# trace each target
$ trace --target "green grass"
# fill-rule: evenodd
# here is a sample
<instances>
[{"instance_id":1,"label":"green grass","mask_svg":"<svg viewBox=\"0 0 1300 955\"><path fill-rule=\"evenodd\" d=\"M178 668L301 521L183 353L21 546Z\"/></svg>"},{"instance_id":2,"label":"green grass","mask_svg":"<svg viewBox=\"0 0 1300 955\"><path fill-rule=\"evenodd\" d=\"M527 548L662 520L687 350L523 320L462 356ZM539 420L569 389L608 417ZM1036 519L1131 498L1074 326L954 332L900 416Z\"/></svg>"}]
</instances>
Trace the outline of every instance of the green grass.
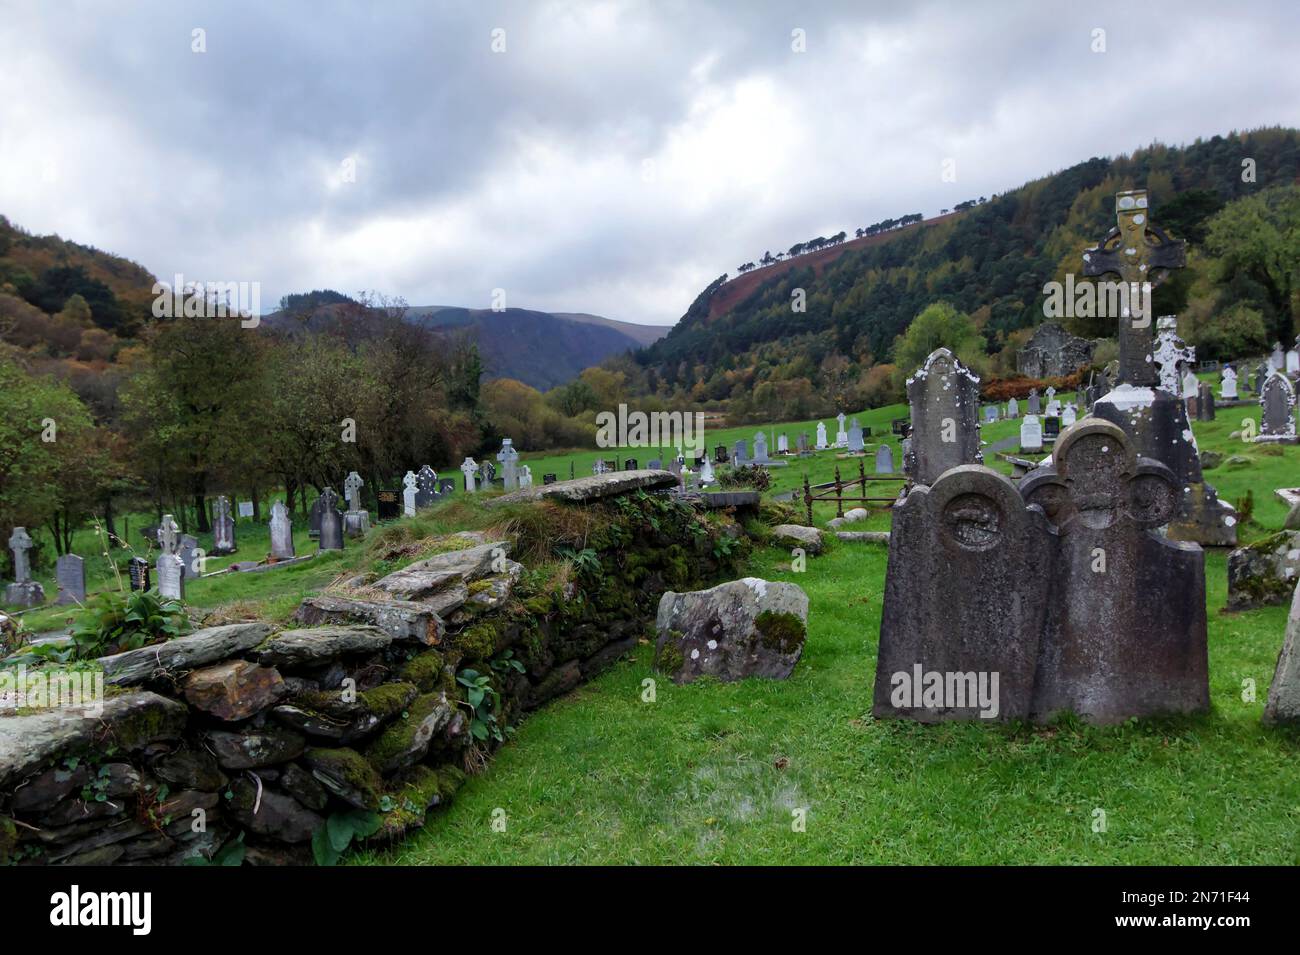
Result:
<instances>
[{"instance_id":1,"label":"green grass","mask_svg":"<svg viewBox=\"0 0 1300 955\"><path fill-rule=\"evenodd\" d=\"M772 548L757 553L750 573L800 584L810 597L809 637L804 655L790 680L676 686L652 673L648 644L615 669L529 717L481 775L470 780L449 808L401 846L359 854L361 864L899 864L1296 864L1300 862L1300 733L1263 728L1259 720L1285 626L1286 606L1228 616L1218 613L1226 598L1226 553L1206 553L1212 710L1207 716L1096 728L1069 722L1050 728L875 721L870 715L886 557L878 545L839 544L796 575L786 554ZM1285 511L1272 489L1296 483L1300 449L1287 446L1279 457L1227 437L1255 407L1222 411L1215 422L1194 425L1201 446L1248 458L1249 466L1217 469L1207 476L1229 501L1253 488L1258 526L1245 529L1247 539L1280 526ZM989 442L1015 432L1019 422L1006 421L984 428ZM491 823L496 808L506 812L506 832L494 832ZM656 702L642 702L646 679L656 679ZM794 810L806 810L806 832L793 832ZM1094 832L1095 810L1105 811L1106 832ZM1254 681L1255 700L1243 701L1243 681ZM887 526L888 515L875 515L868 526Z\"/></svg>"}]
</instances>

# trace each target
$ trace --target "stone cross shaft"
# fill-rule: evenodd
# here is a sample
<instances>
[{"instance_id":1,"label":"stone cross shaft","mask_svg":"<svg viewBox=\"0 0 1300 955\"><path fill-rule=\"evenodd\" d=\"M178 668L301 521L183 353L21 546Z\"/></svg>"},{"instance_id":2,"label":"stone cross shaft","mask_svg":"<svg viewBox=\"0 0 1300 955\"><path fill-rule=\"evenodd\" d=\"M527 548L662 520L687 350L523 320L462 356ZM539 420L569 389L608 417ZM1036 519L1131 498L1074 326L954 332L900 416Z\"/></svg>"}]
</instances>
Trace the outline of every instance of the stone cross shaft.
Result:
<instances>
[{"instance_id":1,"label":"stone cross shaft","mask_svg":"<svg viewBox=\"0 0 1300 955\"><path fill-rule=\"evenodd\" d=\"M14 577L16 583L26 583L30 578L30 567L27 553L32 546L32 541L24 527L15 527L8 542L13 555Z\"/></svg>"},{"instance_id":2,"label":"stone cross shaft","mask_svg":"<svg viewBox=\"0 0 1300 955\"><path fill-rule=\"evenodd\" d=\"M1146 292L1164 280L1170 270L1184 267L1186 263L1185 242L1172 238L1149 221L1149 202L1146 190L1132 190L1116 194L1116 225L1099 244L1083 252L1083 274L1087 277L1117 276L1124 287L1125 303L1117 319L1120 354L1118 384L1149 386L1156 384L1157 376L1152 355L1154 329ZM1098 294L1098 303L1114 297ZM1144 302L1146 307L1132 307Z\"/></svg>"}]
</instances>

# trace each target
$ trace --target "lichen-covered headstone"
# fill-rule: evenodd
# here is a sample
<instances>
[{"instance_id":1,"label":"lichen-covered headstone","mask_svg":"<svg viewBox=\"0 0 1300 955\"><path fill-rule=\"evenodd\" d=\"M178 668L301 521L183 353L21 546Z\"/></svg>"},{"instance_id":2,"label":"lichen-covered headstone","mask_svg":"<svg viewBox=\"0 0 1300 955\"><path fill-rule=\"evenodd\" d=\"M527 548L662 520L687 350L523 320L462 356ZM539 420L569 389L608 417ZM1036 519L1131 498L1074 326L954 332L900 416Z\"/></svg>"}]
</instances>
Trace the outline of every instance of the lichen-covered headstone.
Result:
<instances>
[{"instance_id":1,"label":"lichen-covered headstone","mask_svg":"<svg viewBox=\"0 0 1300 955\"><path fill-rule=\"evenodd\" d=\"M437 472L428 465L423 465L416 476L416 485L415 506L417 510L428 507L435 503L438 497L438 482L439 478Z\"/></svg>"},{"instance_id":2,"label":"lichen-covered headstone","mask_svg":"<svg viewBox=\"0 0 1300 955\"><path fill-rule=\"evenodd\" d=\"M947 348L940 348L930 354L923 365L907 381L907 391L911 412L912 440L903 468L914 483L930 485L946 470L964 464L982 463L978 411L978 377L965 368Z\"/></svg>"},{"instance_id":3,"label":"lichen-covered headstone","mask_svg":"<svg viewBox=\"0 0 1300 955\"><path fill-rule=\"evenodd\" d=\"M1274 676L1271 683L1263 716L1263 722L1268 725L1300 725L1300 588L1294 588L1283 644L1277 660Z\"/></svg>"},{"instance_id":4,"label":"lichen-covered headstone","mask_svg":"<svg viewBox=\"0 0 1300 955\"><path fill-rule=\"evenodd\" d=\"M1030 391L1027 401L1027 414L1036 415L1041 414L1041 401L1036 387Z\"/></svg>"},{"instance_id":5,"label":"lichen-covered headstone","mask_svg":"<svg viewBox=\"0 0 1300 955\"><path fill-rule=\"evenodd\" d=\"M1039 644L1045 621L1054 538L1041 511L1027 507L1010 479L982 466L968 465L948 470L932 487L917 486L893 509L873 708L873 715L906 717L928 722L949 719L1025 719L1031 709Z\"/></svg>"},{"instance_id":6,"label":"lichen-covered headstone","mask_svg":"<svg viewBox=\"0 0 1300 955\"><path fill-rule=\"evenodd\" d=\"M23 527L14 527L8 542L11 551L14 570L14 582L5 588L5 602L17 606L27 607L36 606L44 602L44 591L42 585L32 580L30 574L30 560L27 552L33 547L30 536Z\"/></svg>"},{"instance_id":7,"label":"lichen-covered headstone","mask_svg":"<svg viewBox=\"0 0 1300 955\"><path fill-rule=\"evenodd\" d=\"M1173 517L1180 494L1172 470L1157 461L1138 457L1125 431L1109 421L1085 419L1060 437L1050 463L1023 477L1019 489L1025 503L1040 506L1058 535L1057 556L1051 569L1052 591L1040 654L1032 715L1042 721L1068 710L1093 723L1112 723L1155 714L1205 712L1209 706L1204 567L1204 554L1197 544L1172 541L1152 532Z\"/></svg>"}]
</instances>

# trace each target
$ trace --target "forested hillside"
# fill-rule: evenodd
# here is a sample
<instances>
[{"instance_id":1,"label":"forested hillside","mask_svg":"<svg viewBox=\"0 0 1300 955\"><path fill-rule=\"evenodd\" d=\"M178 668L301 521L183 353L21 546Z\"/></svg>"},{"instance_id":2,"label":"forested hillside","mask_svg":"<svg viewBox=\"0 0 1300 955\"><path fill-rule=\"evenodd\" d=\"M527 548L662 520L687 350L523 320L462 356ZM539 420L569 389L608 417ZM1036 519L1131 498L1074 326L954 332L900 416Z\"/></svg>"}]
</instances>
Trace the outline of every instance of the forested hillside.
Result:
<instances>
[{"instance_id":1,"label":"forested hillside","mask_svg":"<svg viewBox=\"0 0 1300 955\"><path fill-rule=\"evenodd\" d=\"M667 400L724 404L737 416L824 412L837 403L856 406L896 399L896 376L890 365L896 339L928 304L943 300L969 315L982 337L987 374L1014 369L1014 352L1042 320L1043 283L1079 271L1081 250L1101 239L1114 222L1114 192L1142 186L1151 192L1153 222L1190 243L1189 266L1156 291L1156 314L1182 313L1184 333L1205 357L1222 357L1294 337L1297 247L1296 183L1300 173L1300 133L1293 129L1266 129L1214 138L1182 147L1155 145L1112 159L1093 158L951 215L907 228L855 249L847 248L821 269L790 258L766 280L755 283L762 269L737 279L757 287L721 314L711 303L732 293L725 276L706 287L668 337L639 353L634 363L616 363L635 388ZM1114 333L1105 326L1081 321L1066 324L1091 337ZM804 289L806 311L791 308L794 290Z\"/></svg>"}]
</instances>

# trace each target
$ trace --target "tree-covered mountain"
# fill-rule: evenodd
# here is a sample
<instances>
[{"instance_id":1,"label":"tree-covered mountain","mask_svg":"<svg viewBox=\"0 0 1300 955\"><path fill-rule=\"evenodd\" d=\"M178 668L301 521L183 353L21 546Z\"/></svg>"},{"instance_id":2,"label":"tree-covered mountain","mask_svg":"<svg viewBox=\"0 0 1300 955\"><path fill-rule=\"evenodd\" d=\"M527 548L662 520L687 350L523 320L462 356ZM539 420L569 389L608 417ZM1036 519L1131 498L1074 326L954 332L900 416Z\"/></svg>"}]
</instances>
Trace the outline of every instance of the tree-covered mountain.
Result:
<instances>
[{"instance_id":1,"label":"tree-covered mountain","mask_svg":"<svg viewBox=\"0 0 1300 955\"><path fill-rule=\"evenodd\" d=\"M1080 271L1080 254L1114 226L1114 193L1131 188L1149 189L1153 222L1190 243L1189 267L1175 274L1155 292L1156 314L1188 314L1188 335L1207 357L1233 357L1222 352L1294 337L1297 286L1292 280L1300 251L1289 246L1300 228L1278 188L1300 182L1300 133L1293 129L1271 128L1201 140L1180 148L1156 144L1123 157L1094 158L948 215L809 256L798 255L731 280L724 276L707 286L667 337L615 366L627 373L632 388L677 401L722 404L741 415L821 410L818 406L883 399L895 340L927 305L941 300L970 315L982 337L990 372L1014 370L1014 353L1043 319L1043 283ZM1247 249L1246 237L1258 231L1274 237L1271 249ZM1077 321L1073 330L1092 337L1114 333L1095 322ZM793 307L802 289L803 311Z\"/></svg>"}]
</instances>

